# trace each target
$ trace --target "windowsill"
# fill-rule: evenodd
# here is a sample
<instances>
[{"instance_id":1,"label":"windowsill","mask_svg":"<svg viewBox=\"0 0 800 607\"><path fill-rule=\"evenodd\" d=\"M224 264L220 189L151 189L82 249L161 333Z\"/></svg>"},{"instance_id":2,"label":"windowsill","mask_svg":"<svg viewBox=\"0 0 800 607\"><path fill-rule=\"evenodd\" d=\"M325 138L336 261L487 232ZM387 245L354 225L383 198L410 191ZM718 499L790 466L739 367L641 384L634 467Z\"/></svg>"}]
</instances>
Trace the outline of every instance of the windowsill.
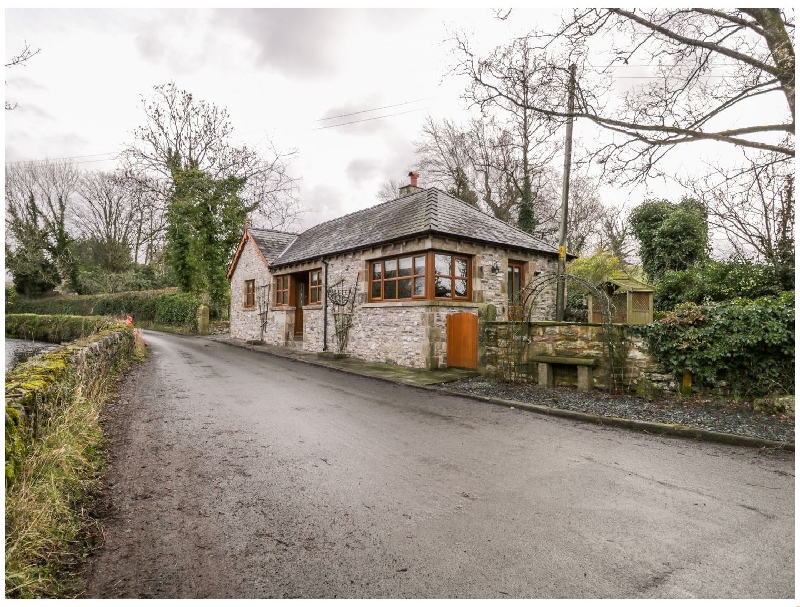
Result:
<instances>
[{"instance_id":1,"label":"windowsill","mask_svg":"<svg viewBox=\"0 0 800 607\"><path fill-rule=\"evenodd\" d=\"M440 300L410 300L408 301L374 302L361 304L363 308L377 308L400 307L451 307L478 308L480 304L464 301Z\"/></svg>"}]
</instances>

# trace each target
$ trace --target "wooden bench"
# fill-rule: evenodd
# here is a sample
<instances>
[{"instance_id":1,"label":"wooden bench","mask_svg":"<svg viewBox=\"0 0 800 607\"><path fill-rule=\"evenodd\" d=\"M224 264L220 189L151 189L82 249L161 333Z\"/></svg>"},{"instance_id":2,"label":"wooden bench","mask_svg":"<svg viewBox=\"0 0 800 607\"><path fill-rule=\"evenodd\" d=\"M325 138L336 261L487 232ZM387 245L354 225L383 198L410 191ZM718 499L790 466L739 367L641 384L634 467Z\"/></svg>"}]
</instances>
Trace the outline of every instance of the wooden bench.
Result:
<instances>
[{"instance_id":1,"label":"wooden bench","mask_svg":"<svg viewBox=\"0 0 800 607\"><path fill-rule=\"evenodd\" d=\"M529 358L529 363L538 363L538 382L540 386L553 387L553 370L552 365L556 364L563 365L572 365L577 367L578 377L578 387L579 391L590 392L593 386L592 375L592 367L596 366L600 363L597 358L579 357L535 356Z\"/></svg>"}]
</instances>

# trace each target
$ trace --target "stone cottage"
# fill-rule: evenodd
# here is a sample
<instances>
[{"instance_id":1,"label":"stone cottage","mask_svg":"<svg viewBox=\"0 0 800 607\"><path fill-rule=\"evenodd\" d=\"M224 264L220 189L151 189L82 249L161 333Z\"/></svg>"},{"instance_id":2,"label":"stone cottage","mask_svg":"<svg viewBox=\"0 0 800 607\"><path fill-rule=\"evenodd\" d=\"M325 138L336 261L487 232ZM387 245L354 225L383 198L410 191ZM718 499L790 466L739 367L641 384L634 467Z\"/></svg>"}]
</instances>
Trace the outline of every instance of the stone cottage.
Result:
<instances>
[{"instance_id":1,"label":"stone cottage","mask_svg":"<svg viewBox=\"0 0 800 607\"><path fill-rule=\"evenodd\" d=\"M451 348L462 342L477 352L477 314L492 303L498 321L515 316L514 304L529 278L541 272L556 272L557 249L436 188L422 189L416 186L417 173L411 173L411 184L401 188L399 198L314 226L299 235L247 227L227 275L231 283L230 329L232 337L317 352L336 351L346 342L344 353L363 360L430 369L448 366L448 318L468 321L453 324L475 334L462 341L451 328ZM555 291L546 291L535 303L532 316L535 321L555 318ZM470 362L453 365L454 352L450 366L474 366Z\"/></svg>"}]
</instances>

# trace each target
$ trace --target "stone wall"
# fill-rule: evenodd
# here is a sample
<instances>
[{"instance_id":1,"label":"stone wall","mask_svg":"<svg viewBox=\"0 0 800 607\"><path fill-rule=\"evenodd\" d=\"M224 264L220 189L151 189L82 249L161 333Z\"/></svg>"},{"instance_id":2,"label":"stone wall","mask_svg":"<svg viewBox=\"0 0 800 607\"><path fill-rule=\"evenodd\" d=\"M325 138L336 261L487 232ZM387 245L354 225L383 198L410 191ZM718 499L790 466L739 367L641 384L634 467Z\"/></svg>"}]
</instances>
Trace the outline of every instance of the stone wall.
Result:
<instances>
[{"instance_id":1,"label":"stone wall","mask_svg":"<svg viewBox=\"0 0 800 607\"><path fill-rule=\"evenodd\" d=\"M328 286L356 287L355 303L346 354L366 360L412 367L433 369L447 366L447 315L467 311L477 314L479 306L493 305L497 319L506 319L508 313L506 276L509 260L524 263L526 278L532 277L535 272L552 272L555 268L556 258L538 254L526 254L491 246L441 237L428 236L327 257ZM301 342L294 339L295 306L274 307L274 280L254 244L247 242L231 280L231 335L239 339L260 340L275 345L289 345L318 353L325 349L324 314L327 313L327 351L337 351L334 305L323 298L323 305L305 305L303 312L303 336ZM432 301L412 301L369 303L367 269L370 261L387 257L418 253L431 250L468 255L472 258L472 302ZM264 332L260 328L257 308L244 308L244 281L255 278L257 286L272 280L271 303ZM537 302L534 318L551 319L554 315L555 285L544 292ZM320 259L279 268L279 274L304 273L325 267Z\"/></svg>"},{"instance_id":2,"label":"stone wall","mask_svg":"<svg viewBox=\"0 0 800 607\"><path fill-rule=\"evenodd\" d=\"M230 332L232 337L245 340L262 340L262 333L260 324L258 304L250 308L245 307L245 281L250 280L255 280L257 299L259 286L269 284L272 278L267 266L254 241L250 239L245 245L238 260L234 273L231 278ZM270 295L274 300L274 294Z\"/></svg>"},{"instance_id":3,"label":"stone wall","mask_svg":"<svg viewBox=\"0 0 800 607\"><path fill-rule=\"evenodd\" d=\"M574 358L596 358L601 363L593 368L592 378L594 386L603 388L615 385L604 344L602 325L581 323L535 322L495 322L485 321L481 323L480 336L481 347L486 353L481 358L481 372L487 375L509 379L523 379L535 380L537 373L536 362L530 362L530 357L547 356ZM614 341L617 346L617 362L615 366L617 388L634 389L647 385L647 389L666 390L676 390L677 386L673 377L663 372L647 353L646 345L641 337L634 335L625 325L615 325L615 329L623 339ZM577 369L572 366L554 365L555 385L577 385ZM624 354L620 353L619 347L624 347Z\"/></svg>"}]
</instances>

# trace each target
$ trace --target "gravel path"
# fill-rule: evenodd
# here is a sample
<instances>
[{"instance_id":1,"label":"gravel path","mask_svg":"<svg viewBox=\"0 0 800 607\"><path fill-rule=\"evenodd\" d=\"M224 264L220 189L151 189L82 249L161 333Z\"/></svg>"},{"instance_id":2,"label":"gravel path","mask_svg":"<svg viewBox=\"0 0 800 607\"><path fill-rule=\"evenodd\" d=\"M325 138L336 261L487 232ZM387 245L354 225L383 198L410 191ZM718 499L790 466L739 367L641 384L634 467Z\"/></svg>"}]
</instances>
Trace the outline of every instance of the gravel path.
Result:
<instances>
[{"instance_id":1,"label":"gravel path","mask_svg":"<svg viewBox=\"0 0 800 607\"><path fill-rule=\"evenodd\" d=\"M446 384L448 389L484 396L519 401L561 409L583 412L605 416L696 427L700 429L778 441L795 442L794 418L783 415L771 415L753 410L751 403L725 401L714 399L695 397L688 399L666 398L652 402L632 396L599 392L583 393L571 388L545 388L535 384L498 382L481 378L474 378Z\"/></svg>"}]
</instances>

